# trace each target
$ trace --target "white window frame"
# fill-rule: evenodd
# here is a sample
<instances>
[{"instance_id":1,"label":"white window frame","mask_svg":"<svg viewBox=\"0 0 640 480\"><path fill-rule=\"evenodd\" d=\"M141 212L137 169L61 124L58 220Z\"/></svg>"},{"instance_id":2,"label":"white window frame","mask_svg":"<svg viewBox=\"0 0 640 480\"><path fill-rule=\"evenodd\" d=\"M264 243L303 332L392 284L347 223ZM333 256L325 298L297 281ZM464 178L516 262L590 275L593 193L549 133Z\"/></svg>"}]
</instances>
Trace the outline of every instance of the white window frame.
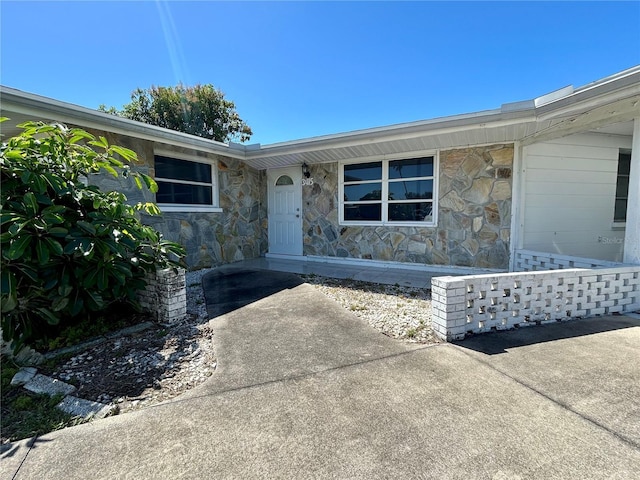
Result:
<instances>
[{"instance_id":1,"label":"white window frame","mask_svg":"<svg viewBox=\"0 0 640 480\"><path fill-rule=\"evenodd\" d=\"M174 159L209 165L211 169L211 183L179 180L175 179L154 176L155 181L161 181L179 184L210 186L212 187L212 205L202 205L170 203L158 203L159 208L165 212L214 212L218 213L224 211L219 206L218 174L217 161L195 155L159 149L154 151L154 171L155 169L155 155Z\"/></svg>"},{"instance_id":2,"label":"white window frame","mask_svg":"<svg viewBox=\"0 0 640 480\"><path fill-rule=\"evenodd\" d=\"M346 226L392 226L433 227L437 226L439 178L439 151L430 150L404 154L377 156L339 162L339 224ZM397 160L405 160L423 157L433 157L433 196L431 200L422 200L432 203L432 221L410 222L388 221L388 204L393 203L414 203L421 200L408 200L404 202L392 202L388 201L389 183L389 162ZM354 203L365 204L381 204L381 221L345 221L344 216L344 189L345 185L344 176L344 166L371 162L382 162L382 179L358 182L356 183L382 183L382 197L380 201L359 201ZM430 179L430 177L413 177L402 180ZM393 179L393 181L401 179Z\"/></svg>"}]
</instances>

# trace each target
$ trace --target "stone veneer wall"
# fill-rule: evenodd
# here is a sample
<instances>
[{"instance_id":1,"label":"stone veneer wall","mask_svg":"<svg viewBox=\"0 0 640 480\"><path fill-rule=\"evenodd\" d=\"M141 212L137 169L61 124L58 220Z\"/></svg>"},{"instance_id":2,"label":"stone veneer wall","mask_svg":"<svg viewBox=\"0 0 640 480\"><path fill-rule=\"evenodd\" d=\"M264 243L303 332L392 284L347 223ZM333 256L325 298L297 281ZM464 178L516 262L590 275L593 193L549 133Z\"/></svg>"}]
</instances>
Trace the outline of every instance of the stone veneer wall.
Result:
<instances>
[{"instance_id":1,"label":"stone veneer wall","mask_svg":"<svg viewBox=\"0 0 640 480\"><path fill-rule=\"evenodd\" d=\"M313 186L303 186L304 235L304 255L330 256L441 265L451 265L482 268L508 269L511 213L512 173L514 150L512 144L498 145L441 151L439 156L438 223L436 227L340 226L338 220L338 163L311 165L310 171L314 181Z\"/></svg>"},{"instance_id":2,"label":"stone veneer wall","mask_svg":"<svg viewBox=\"0 0 640 480\"><path fill-rule=\"evenodd\" d=\"M177 242L185 246L187 253L186 262L190 269L204 268L246 259L256 258L265 253L267 249L266 181L264 172L258 171L235 159L170 145L157 144L164 151L182 153L217 161L218 169L219 201L223 212L165 212L161 217L143 216L143 222L153 226L169 240ZM110 144L120 145L135 151L141 161L134 169L154 177L154 142L122 135L91 131L106 137ZM131 179L113 178L106 175L95 175L89 181L105 189L123 191L131 204L141 201L155 201L155 195L147 191L138 190Z\"/></svg>"}]
</instances>

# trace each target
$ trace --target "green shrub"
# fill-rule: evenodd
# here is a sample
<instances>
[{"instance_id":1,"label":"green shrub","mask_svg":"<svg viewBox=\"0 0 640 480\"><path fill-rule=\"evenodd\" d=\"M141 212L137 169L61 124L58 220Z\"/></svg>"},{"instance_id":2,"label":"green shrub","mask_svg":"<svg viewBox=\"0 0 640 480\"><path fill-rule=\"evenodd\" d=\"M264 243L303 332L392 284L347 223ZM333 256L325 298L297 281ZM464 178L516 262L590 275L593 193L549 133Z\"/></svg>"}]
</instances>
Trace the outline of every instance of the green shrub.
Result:
<instances>
[{"instance_id":1,"label":"green shrub","mask_svg":"<svg viewBox=\"0 0 640 480\"><path fill-rule=\"evenodd\" d=\"M124 302L136 306L136 293L145 286L145 273L161 268L180 265L185 252L180 245L164 240L156 230L141 223L138 213L160 214L158 207L153 202L130 206L121 192L103 192L97 186L85 185L82 179L101 172L116 176L131 176L138 187L157 191L157 185L150 176L130 171L129 163L137 161L136 153L123 147L109 145L104 137L96 137L83 130L59 125L28 122L20 125L22 133L2 144L0 151L1 216L0 220L2 331L5 340L14 342L15 349L47 336L52 326L61 329L78 320L105 310L112 304Z\"/></svg>"}]
</instances>

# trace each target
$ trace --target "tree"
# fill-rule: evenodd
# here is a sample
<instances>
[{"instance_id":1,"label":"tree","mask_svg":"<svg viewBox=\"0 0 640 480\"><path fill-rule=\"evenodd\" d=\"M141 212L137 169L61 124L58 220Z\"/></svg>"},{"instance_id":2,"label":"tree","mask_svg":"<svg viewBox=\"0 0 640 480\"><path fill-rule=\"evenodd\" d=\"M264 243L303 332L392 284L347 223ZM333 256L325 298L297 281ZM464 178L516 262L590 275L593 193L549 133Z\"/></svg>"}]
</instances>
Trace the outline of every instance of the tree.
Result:
<instances>
[{"instance_id":1,"label":"tree","mask_svg":"<svg viewBox=\"0 0 640 480\"><path fill-rule=\"evenodd\" d=\"M249 140L252 134L252 130L239 116L232 101L226 100L222 92L210 84L187 87L180 84L175 87L159 87L153 86L148 89L137 89L131 93L131 103L125 104L120 112L113 107L107 109L104 105L100 105L99 110L134 120L222 142L238 139L242 142Z\"/></svg>"},{"instance_id":2,"label":"tree","mask_svg":"<svg viewBox=\"0 0 640 480\"><path fill-rule=\"evenodd\" d=\"M83 318L105 311L109 306L124 303L136 305L137 292L146 286L146 274L157 269L180 265L185 251L180 245L164 240L156 230L141 223L137 212L143 211L151 215L161 213L154 203L127 205L125 196L119 192L104 192L94 185L86 185L82 179L99 172L132 177L139 188L158 189L155 181L147 175L130 171L129 163L137 161L136 153L123 147L109 145L104 137L96 137L80 129L70 129L62 125L28 122L20 125L23 130L21 134L10 139L0 147L0 213L0 289L2 334L5 340L13 341L16 350L34 340L46 337L52 328L64 328Z\"/></svg>"}]
</instances>

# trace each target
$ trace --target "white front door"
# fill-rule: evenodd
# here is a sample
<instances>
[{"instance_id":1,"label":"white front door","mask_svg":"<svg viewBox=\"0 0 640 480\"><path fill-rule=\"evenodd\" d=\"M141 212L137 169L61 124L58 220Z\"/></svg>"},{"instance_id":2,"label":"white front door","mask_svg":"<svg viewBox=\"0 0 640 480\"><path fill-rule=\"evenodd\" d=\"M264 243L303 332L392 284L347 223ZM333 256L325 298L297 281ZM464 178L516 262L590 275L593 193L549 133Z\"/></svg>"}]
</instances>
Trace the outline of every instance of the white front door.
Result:
<instances>
[{"instance_id":1,"label":"white front door","mask_svg":"<svg viewBox=\"0 0 640 480\"><path fill-rule=\"evenodd\" d=\"M285 168L268 170L267 174L268 186L268 223L269 253L285 255L302 255L302 200L301 187L302 173L300 167Z\"/></svg>"}]
</instances>

